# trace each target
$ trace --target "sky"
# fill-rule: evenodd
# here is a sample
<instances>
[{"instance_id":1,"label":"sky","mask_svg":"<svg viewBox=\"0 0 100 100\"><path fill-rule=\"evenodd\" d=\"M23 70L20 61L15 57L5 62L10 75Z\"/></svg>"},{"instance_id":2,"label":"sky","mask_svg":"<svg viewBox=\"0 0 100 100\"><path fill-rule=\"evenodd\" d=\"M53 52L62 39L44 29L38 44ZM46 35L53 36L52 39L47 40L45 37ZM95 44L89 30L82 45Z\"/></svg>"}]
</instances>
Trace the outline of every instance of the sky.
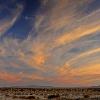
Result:
<instances>
[{"instance_id":1,"label":"sky","mask_svg":"<svg viewBox=\"0 0 100 100\"><path fill-rule=\"evenodd\" d=\"M30 85L49 86L71 87L84 86L93 86L100 85L100 0L0 0L0 87L9 86L21 86L25 85L26 86Z\"/></svg>"}]
</instances>

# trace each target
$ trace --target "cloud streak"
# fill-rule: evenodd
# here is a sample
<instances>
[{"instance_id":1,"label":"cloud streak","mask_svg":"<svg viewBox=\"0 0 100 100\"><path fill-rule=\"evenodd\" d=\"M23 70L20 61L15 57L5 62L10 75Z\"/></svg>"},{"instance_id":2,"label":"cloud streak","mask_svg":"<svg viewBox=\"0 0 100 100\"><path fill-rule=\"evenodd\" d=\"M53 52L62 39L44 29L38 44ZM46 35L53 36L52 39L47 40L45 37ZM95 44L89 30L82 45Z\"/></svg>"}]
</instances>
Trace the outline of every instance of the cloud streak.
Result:
<instances>
[{"instance_id":1,"label":"cloud streak","mask_svg":"<svg viewBox=\"0 0 100 100\"><path fill-rule=\"evenodd\" d=\"M96 82L100 81L100 77L99 79L100 73L100 67L99 69L100 64L98 59L100 59L100 20L99 22L100 14L100 10L99 8L92 11L88 13L86 9L92 4L94 0L74 0L76 1L70 0L44 0L41 6L36 14L32 29L29 33L30 33L26 39L22 40L18 39L19 38L8 37L4 37L3 41L0 42L0 70L1 68L0 80L15 82L15 83L26 82L32 83L35 82L47 84L51 84L61 86L77 86L98 85ZM10 19L5 20L3 24L1 24L1 26L0 30L2 34L1 35L5 33L4 31L11 27L15 22L21 14L23 7L18 7L12 15ZM13 70L7 70L10 66ZM3 77L3 69L5 74ZM34 33L36 33L36 36L33 36Z\"/></svg>"},{"instance_id":2,"label":"cloud streak","mask_svg":"<svg viewBox=\"0 0 100 100\"><path fill-rule=\"evenodd\" d=\"M14 10L10 16L10 18L4 18L3 21L0 22L0 36L4 34L7 30L11 28L19 17L21 13L23 10L23 6L22 5L18 5L15 10Z\"/></svg>"}]
</instances>

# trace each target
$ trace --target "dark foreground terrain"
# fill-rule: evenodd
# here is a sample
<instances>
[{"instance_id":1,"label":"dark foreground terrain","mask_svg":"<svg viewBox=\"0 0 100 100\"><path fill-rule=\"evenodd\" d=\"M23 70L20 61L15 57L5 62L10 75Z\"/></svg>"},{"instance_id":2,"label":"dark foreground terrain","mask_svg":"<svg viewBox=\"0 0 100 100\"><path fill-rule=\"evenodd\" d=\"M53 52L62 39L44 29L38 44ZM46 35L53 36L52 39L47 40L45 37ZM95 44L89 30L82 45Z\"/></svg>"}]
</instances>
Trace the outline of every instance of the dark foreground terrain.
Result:
<instances>
[{"instance_id":1,"label":"dark foreground terrain","mask_svg":"<svg viewBox=\"0 0 100 100\"><path fill-rule=\"evenodd\" d=\"M100 88L0 88L0 100L100 100Z\"/></svg>"}]
</instances>

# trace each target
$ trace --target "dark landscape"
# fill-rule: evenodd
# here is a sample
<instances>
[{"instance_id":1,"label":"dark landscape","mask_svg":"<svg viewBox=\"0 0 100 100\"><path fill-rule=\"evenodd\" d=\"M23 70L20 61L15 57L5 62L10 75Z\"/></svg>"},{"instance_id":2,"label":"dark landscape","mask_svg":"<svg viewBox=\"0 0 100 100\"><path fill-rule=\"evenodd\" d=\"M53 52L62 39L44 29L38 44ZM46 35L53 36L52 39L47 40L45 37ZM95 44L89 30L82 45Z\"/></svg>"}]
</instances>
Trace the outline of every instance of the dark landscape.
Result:
<instances>
[{"instance_id":1,"label":"dark landscape","mask_svg":"<svg viewBox=\"0 0 100 100\"><path fill-rule=\"evenodd\" d=\"M86 87L82 88L80 87L66 88L62 87L64 88L59 87L59 88L57 87L53 88L55 87L51 87L47 86L49 87L45 86L47 87L42 86L44 87L40 86L41 87L36 86L36 88L33 86L29 86L29 88L27 87L28 88L22 87L23 88L19 87L12 87L0 88L0 100L100 100L100 87L98 86L94 87L90 87L86 88ZM35 88L30 88L33 87Z\"/></svg>"}]
</instances>

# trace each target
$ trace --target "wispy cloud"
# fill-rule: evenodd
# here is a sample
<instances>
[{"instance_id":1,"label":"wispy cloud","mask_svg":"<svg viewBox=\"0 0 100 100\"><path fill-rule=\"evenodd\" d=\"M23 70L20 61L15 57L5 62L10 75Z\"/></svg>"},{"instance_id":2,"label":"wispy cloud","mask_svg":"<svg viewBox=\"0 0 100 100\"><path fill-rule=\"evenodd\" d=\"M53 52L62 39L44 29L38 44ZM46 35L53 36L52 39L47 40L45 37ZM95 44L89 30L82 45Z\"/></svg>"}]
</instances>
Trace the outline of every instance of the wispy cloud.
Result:
<instances>
[{"instance_id":1,"label":"wispy cloud","mask_svg":"<svg viewBox=\"0 0 100 100\"><path fill-rule=\"evenodd\" d=\"M94 0L74 0L76 1L70 0L44 0L37 14L35 19L35 23L33 23L33 27L34 31L30 31L34 33L30 33L27 39L21 41L18 39L10 38L6 37L0 44L0 66L1 70L4 70L6 66L10 67L11 66L14 70L16 73L16 67L20 70L18 75L16 74L12 74L12 71L8 73L6 69L5 71L5 75L0 74L1 80L5 80L8 81L7 78L12 81L16 82L25 79L29 81L35 82L36 80L44 82L49 82L53 84L64 85L79 86L89 85L94 84L95 86L96 81L100 80L99 75L100 77L100 67L99 69L100 64L98 59L100 59L100 44L99 46L100 40L99 41L100 35L100 9L93 10L93 11L88 13L87 14L86 9ZM1 25L1 32L4 33L2 30L8 30L7 26L11 27L18 18L23 9L22 7L18 7L12 16L12 19L5 21L3 26ZM38 34L34 37L31 35L36 32ZM28 68L27 72L23 72L25 68ZM31 69L33 71L30 73ZM16 78L18 80L13 80ZM22 67L23 71L21 69Z\"/></svg>"},{"instance_id":2,"label":"wispy cloud","mask_svg":"<svg viewBox=\"0 0 100 100\"><path fill-rule=\"evenodd\" d=\"M19 17L21 13L23 10L23 6L22 5L18 5L14 11L12 12L10 13L12 13L9 18L4 18L3 21L0 21L0 36L4 34L9 28L11 28Z\"/></svg>"}]
</instances>

